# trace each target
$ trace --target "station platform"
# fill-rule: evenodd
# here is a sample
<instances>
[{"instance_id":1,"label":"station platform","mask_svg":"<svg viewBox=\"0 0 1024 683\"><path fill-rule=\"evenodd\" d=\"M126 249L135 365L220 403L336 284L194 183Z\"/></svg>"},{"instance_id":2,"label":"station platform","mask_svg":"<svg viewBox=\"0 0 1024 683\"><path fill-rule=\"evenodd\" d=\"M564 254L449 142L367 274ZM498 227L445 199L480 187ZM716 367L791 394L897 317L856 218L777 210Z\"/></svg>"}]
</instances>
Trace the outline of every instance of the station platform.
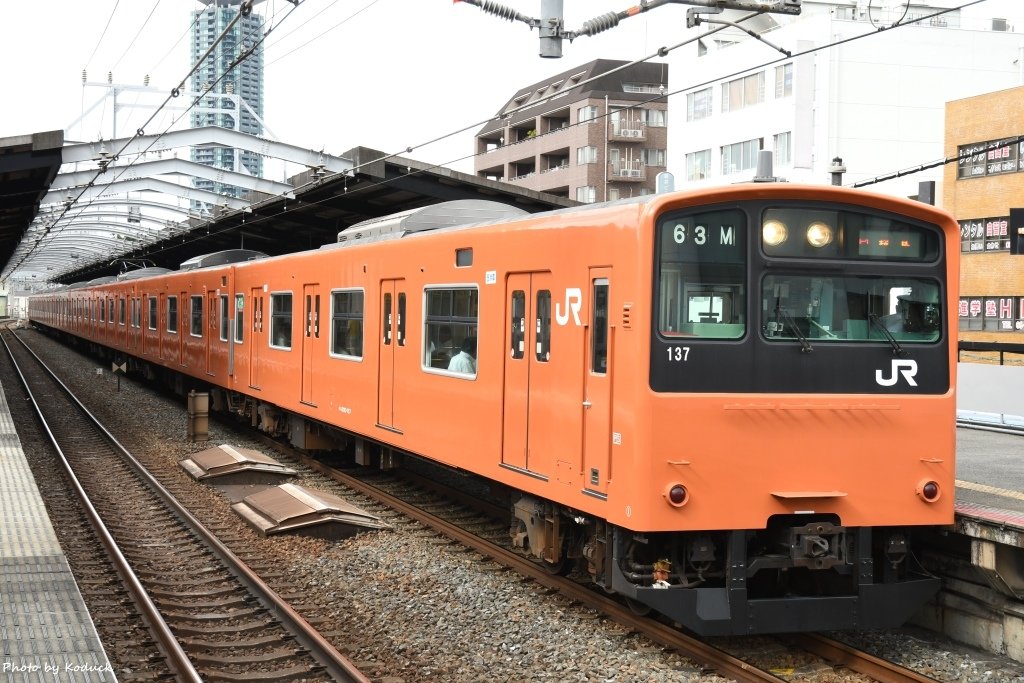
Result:
<instances>
[{"instance_id":1,"label":"station platform","mask_svg":"<svg viewBox=\"0 0 1024 683\"><path fill-rule=\"evenodd\" d=\"M1024 436L1010 433L961 427L957 429L956 506L957 516L1020 531L1019 537L1024 537Z\"/></svg>"},{"instance_id":2,"label":"station platform","mask_svg":"<svg viewBox=\"0 0 1024 683\"><path fill-rule=\"evenodd\" d=\"M0 385L0 648L0 681L79 682L83 681L114 682L116 678L50 521L14 426L5 393Z\"/></svg>"}]
</instances>

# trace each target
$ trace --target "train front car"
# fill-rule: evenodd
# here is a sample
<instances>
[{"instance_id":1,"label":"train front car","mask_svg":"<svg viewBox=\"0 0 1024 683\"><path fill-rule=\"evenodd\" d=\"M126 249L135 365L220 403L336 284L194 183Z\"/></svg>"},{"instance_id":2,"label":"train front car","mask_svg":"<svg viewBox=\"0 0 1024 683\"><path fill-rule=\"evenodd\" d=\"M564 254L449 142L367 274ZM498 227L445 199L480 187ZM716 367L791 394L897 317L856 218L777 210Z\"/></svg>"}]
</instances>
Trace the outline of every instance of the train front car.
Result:
<instances>
[{"instance_id":1,"label":"train front car","mask_svg":"<svg viewBox=\"0 0 1024 683\"><path fill-rule=\"evenodd\" d=\"M816 630L891 627L903 623L938 590L938 582L921 568L913 552L915 531L953 522L955 431L955 308L958 271L958 226L949 215L919 203L845 189L774 184L724 188L694 197L657 199L650 203L643 232L652 257L649 380L635 407L637 430L629 500L636 501L608 534L613 558L604 568L612 588L706 635Z\"/></svg>"}]
</instances>

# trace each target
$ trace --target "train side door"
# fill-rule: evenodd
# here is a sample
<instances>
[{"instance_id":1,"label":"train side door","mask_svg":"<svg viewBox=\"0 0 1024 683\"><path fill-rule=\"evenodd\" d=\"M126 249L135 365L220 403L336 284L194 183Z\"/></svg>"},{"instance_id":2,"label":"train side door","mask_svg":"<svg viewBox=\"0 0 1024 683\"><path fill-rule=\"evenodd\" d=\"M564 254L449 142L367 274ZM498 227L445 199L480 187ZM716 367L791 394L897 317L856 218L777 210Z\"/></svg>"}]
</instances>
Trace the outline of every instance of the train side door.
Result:
<instances>
[{"instance_id":1,"label":"train side door","mask_svg":"<svg viewBox=\"0 0 1024 683\"><path fill-rule=\"evenodd\" d=\"M607 484L611 476L611 426L612 384L611 379L612 337L609 322L611 268L590 268L590 295L584 298L587 312L586 347L586 364L583 401L584 417L584 485L586 490L600 494L607 494Z\"/></svg>"},{"instance_id":2,"label":"train side door","mask_svg":"<svg viewBox=\"0 0 1024 683\"><path fill-rule=\"evenodd\" d=\"M406 297L403 280L381 280L380 299L381 327L378 375L378 412L377 425L396 432L400 432L399 412L395 404L395 373L396 361L406 346Z\"/></svg>"},{"instance_id":3,"label":"train side door","mask_svg":"<svg viewBox=\"0 0 1024 683\"><path fill-rule=\"evenodd\" d=\"M205 346L204 350L205 356L205 372L209 375L215 375L213 355L213 349L220 339L220 297L217 290L207 291L207 305L208 315L207 332L204 336Z\"/></svg>"},{"instance_id":4,"label":"train side door","mask_svg":"<svg viewBox=\"0 0 1024 683\"><path fill-rule=\"evenodd\" d=\"M551 294L548 272L509 275L506 286L504 404L502 461L504 465L547 476L550 470L559 431L564 431L556 404L558 392L553 387L554 377L550 368Z\"/></svg>"},{"instance_id":5,"label":"train side door","mask_svg":"<svg viewBox=\"0 0 1024 683\"><path fill-rule=\"evenodd\" d=\"M304 314L302 349L302 355L301 402L311 405L315 405L313 398L315 345L320 336L320 319L321 303L318 284L306 284L303 288Z\"/></svg>"},{"instance_id":6,"label":"train side door","mask_svg":"<svg viewBox=\"0 0 1024 683\"><path fill-rule=\"evenodd\" d=\"M264 342L263 334L263 314L264 300L262 287L256 287L251 290L250 306L251 312L251 336L249 346L249 386L256 389L260 389L259 378L259 364L260 350Z\"/></svg>"},{"instance_id":7,"label":"train side door","mask_svg":"<svg viewBox=\"0 0 1024 683\"><path fill-rule=\"evenodd\" d=\"M179 364L182 366L188 366L188 361L186 353L187 345L186 340L189 336L190 332L190 314L189 314L191 303L188 291L182 291L179 296L178 303L178 342L179 346L178 353Z\"/></svg>"}]
</instances>

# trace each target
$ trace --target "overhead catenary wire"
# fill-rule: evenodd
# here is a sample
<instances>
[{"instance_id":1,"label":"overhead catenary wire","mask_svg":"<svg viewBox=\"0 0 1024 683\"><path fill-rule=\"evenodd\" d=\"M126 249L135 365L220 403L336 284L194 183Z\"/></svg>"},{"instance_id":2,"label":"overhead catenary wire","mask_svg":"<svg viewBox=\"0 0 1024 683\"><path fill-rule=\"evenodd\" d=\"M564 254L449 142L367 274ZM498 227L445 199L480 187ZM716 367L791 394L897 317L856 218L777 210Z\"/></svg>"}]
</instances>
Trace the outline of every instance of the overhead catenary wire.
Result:
<instances>
[{"instance_id":1,"label":"overhead catenary wire","mask_svg":"<svg viewBox=\"0 0 1024 683\"><path fill-rule=\"evenodd\" d=\"M865 33L834 41L824 45L793 53L791 57L780 57L699 83L689 85L664 94L652 97L632 105L632 109L648 103L658 101L726 79L735 77L779 62L828 49L878 34L884 31L891 30L930 20L936 17L984 2L984 0L971 0L955 7L939 10L933 13L914 18L909 21L895 23L887 27L878 27ZM406 147L402 151L384 155L365 164L350 169L345 173L354 173L362 167L401 155L479 126L493 119L493 117L463 127L418 145ZM703 33L696 38L684 41L670 48L661 48L650 55L630 63L635 64L644 62L657 56L664 56L673 50L725 28L723 26ZM412 174L425 172L470 159L483 153L474 153L440 164L435 164L411 173ZM505 114L512 114L522 108L532 107L550 98L546 97L531 102L516 109L510 110ZM392 181L385 179L374 183L359 186L367 191ZM269 220L270 216L250 219L248 224L252 225L263 220ZM739 20L742 22L757 14L756 13ZM159 253L163 250L156 250L151 253ZM327 199L312 203L321 203ZM24 256L18 265L24 262ZM288 212L286 208L282 213ZM607 117L607 112L602 118Z\"/></svg>"},{"instance_id":2,"label":"overhead catenary wire","mask_svg":"<svg viewBox=\"0 0 1024 683\"><path fill-rule=\"evenodd\" d=\"M960 6L947 9L923 16L901 24L878 29L793 54L794 57L810 54L836 46L869 37L885 31L932 19L937 16L985 1L973 0ZM656 95L630 106L635 108L651 102L662 100L726 78L734 77L788 59L783 57L739 70L726 76L696 84L692 84L661 95ZM220 229L209 229L215 224L212 220L207 223L207 232L201 235L182 237L182 241L164 248L154 249L143 248L145 255L156 255L172 247L177 248L182 244L197 243L205 239L210 235L219 235L237 229L237 225L225 226ZM439 169L480 156L484 153L472 153L438 164L427 165L426 167L408 171L402 178L406 178ZM292 211L286 205L282 210L262 215L248 215L244 224L249 227L280 218ZM350 196L363 192L369 192L399 180L386 178L375 182L367 182L345 191ZM661 48L650 56L632 62L639 63L658 55L663 56L671 51L726 27L722 27L703 33L699 36L682 42L671 48ZM374 159L346 171L346 174L355 172L362 168L399 156L403 152L395 152ZM418 146L423 146L483 124L493 119L462 127L458 130ZM302 200L301 204L306 207L319 205L331 200L333 196L315 201ZM541 98L508 112L509 113L534 106L549 98ZM570 124L570 127L580 125L590 125L590 120L580 123ZM320 181L312 181L295 189L297 190ZM608 118L611 113L606 113L597 118ZM263 201L272 201L281 197L273 197ZM744 17L740 21L745 21L751 17ZM409 147L406 151L411 151L415 147ZM596 78L607 75L603 73Z\"/></svg>"}]
</instances>

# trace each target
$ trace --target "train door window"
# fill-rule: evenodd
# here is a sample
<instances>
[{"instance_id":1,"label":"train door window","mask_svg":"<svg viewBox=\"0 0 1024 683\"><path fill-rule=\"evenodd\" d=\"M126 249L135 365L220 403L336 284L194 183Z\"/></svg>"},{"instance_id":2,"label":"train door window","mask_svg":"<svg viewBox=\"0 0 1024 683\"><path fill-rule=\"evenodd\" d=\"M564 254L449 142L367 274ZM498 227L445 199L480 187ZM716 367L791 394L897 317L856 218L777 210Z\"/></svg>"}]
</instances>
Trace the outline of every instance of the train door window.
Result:
<instances>
[{"instance_id":1,"label":"train door window","mask_svg":"<svg viewBox=\"0 0 1024 683\"><path fill-rule=\"evenodd\" d=\"M203 325L203 296L190 296L190 335L196 337L202 337Z\"/></svg>"},{"instance_id":2,"label":"train door window","mask_svg":"<svg viewBox=\"0 0 1024 683\"><path fill-rule=\"evenodd\" d=\"M355 358L362 358L363 328L363 313L364 291L334 291L331 295L331 355Z\"/></svg>"},{"instance_id":3,"label":"train door window","mask_svg":"<svg viewBox=\"0 0 1024 683\"><path fill-rule=\"evenodd\" d=\"M383 342L385 346L392 344L392 296L389 292L384 294L383 327Z\"/></svg>"},{"instance_id":4,"label":"train door window","mask_svg":"<svg viewBox=\"0 0 1024 683\"><path fill-rule=\"evenodd\" d=\"M167 296L167 331L171 333L177 333L178 321L178 301L177 296Z\"/></svg>"},{"instance_id":5,"label":"train door window","mask_svg":"<svg viewBox=\"0 0 1024 683\"><path fill-rule=\"evenodd\" d=\"M141 329L141 298L136 297L132 299L132 326L138 329Z\"/></svg>"},{"instance_id":6,"label":"train door window","mask_svg":"<svg viewBox=\"0 0 1024 683\"><path fill-rule=\"evenodd\" d=\"M510 325L511 335L510 354L513 359L522 359L525 354L525 328L526 324L525 315L526 313L525 308L526 304L524 291L520 290L513 290L510 304L511 314Z\"/></svg>"},{"instance_id":7,"label":"train door window","mask_svg":"<svg viewBox=\"0 0 1024 683\"><path fill-rule=\"evenodd\" d=\"M607 370L608 334L609 283L607 279L601 278L594 281L593 288L593 306L591 371L603 375Z\"/></svg>"},{"instance_id":8,"label":"train door window","mask_svg":"<svg viewBox=\"0 0 1024 683\"><path fill-rule=\"evenodd\" d=\"M235 315L234 338L235 343L242 343L244 340L244 302L245 298L243 294L236 294L235 299Z\"/></svg>"},{"instance_id":9,"label":"train door window","mask_svg":"<svg viewBox=\"0 0 1024 683\"><path fill-rule=\"evenodd\" d=\"M424 293L426 315L423 335L427 345L425 352L428 360L427 367L475 375L477 356L478 301L479 293L475 287L458 287L438 288L427 288ZM431 349L438 349L451 348L451 359L443 353L432 353Z\"/></svg>"},{"instance_id":10,"label":"train door window","mask_svg":"<svg viewBox=\"0 0 1024 683\"><path fill-rule=\"evenodd\" d=\"M403 292L398 292L398 312L397 326L398 344L400 346L405 346L406 334L406 294Z\"/></svg>"},{"instance_id":11,"label":"train door window","mask_svg":"<svg viewBox=\"0 0 1024 683\"><path fill-rule=\"evenodd\" d=\"M157 330L158 308L157 297L148 297L148 330Z\"/></svg>"},{"instance_id":12,"label":"train door window","mask_svg":"<svg viewBox=\"0 0 1024 683\"><path fill-rule=\"evenodd\" d=\"M115 323L115 298L108 298L108 321L110 325Z\"/></svg>"},{"instance_id":13,"label":"train door window","mask_svg":"<svg viewBox=\"0 0 1024 683\"><path fill-rule=\"evenodd\" d=\"M126 299L123 297L119 297L118 324L123 326L126 322Z\"/></svg>"},{"instance_id":14,"label":"train door window","mask_svg":"<svg viewBox=\"0 0 1024 683\"><path fill-rule=\"evenodd\" d=\"M100 298L98 304L99 302L99 322L103 323L106 322L106 302L104 298Z\"/></svg>"},{"instance_id":15,"label":"train door window","mask_svg":"<svg viewBox=\"0 0 1024 683\"><path fill-rule=\"evenodd\" d=\"M551 337L551 294L549 290L539 290L537 294L536 317L536 359L541 362L546 362L550 361Z\"/></svg>"},{"instance_id":16,"label":"train door window","mask_svg":"<svg viewBox=\"0 0 1024 683\"><path fill-rule=\"evenodd\" d=\"M288 350L292 345L292 324L293 296L291 292L286 293L271 293L270 297L271 305L271 322L270 347Z\"/></svg>"},{"instance_id":17,"label":"train door window","mask_svg":"<svg viewBox=\"0 0 1024 683\"><path fill-rule=\"evenodd\" d=\"M664 337L685 336L724 339L739 339L746 332L746 218L742 211L730 209L689 214L668 214L658 220L657 330Z\"/></svg>"},{"instance_id":18,"label":"train door window","mask_svg":"<svg viewBox=\"0 0 1024 683\"><path fill-rule=\"evenodd\" d=\"M229 324L228 309L228 295L219 295L219 339L224 342L228 341Z\"/></svg>"}]
</instances>

